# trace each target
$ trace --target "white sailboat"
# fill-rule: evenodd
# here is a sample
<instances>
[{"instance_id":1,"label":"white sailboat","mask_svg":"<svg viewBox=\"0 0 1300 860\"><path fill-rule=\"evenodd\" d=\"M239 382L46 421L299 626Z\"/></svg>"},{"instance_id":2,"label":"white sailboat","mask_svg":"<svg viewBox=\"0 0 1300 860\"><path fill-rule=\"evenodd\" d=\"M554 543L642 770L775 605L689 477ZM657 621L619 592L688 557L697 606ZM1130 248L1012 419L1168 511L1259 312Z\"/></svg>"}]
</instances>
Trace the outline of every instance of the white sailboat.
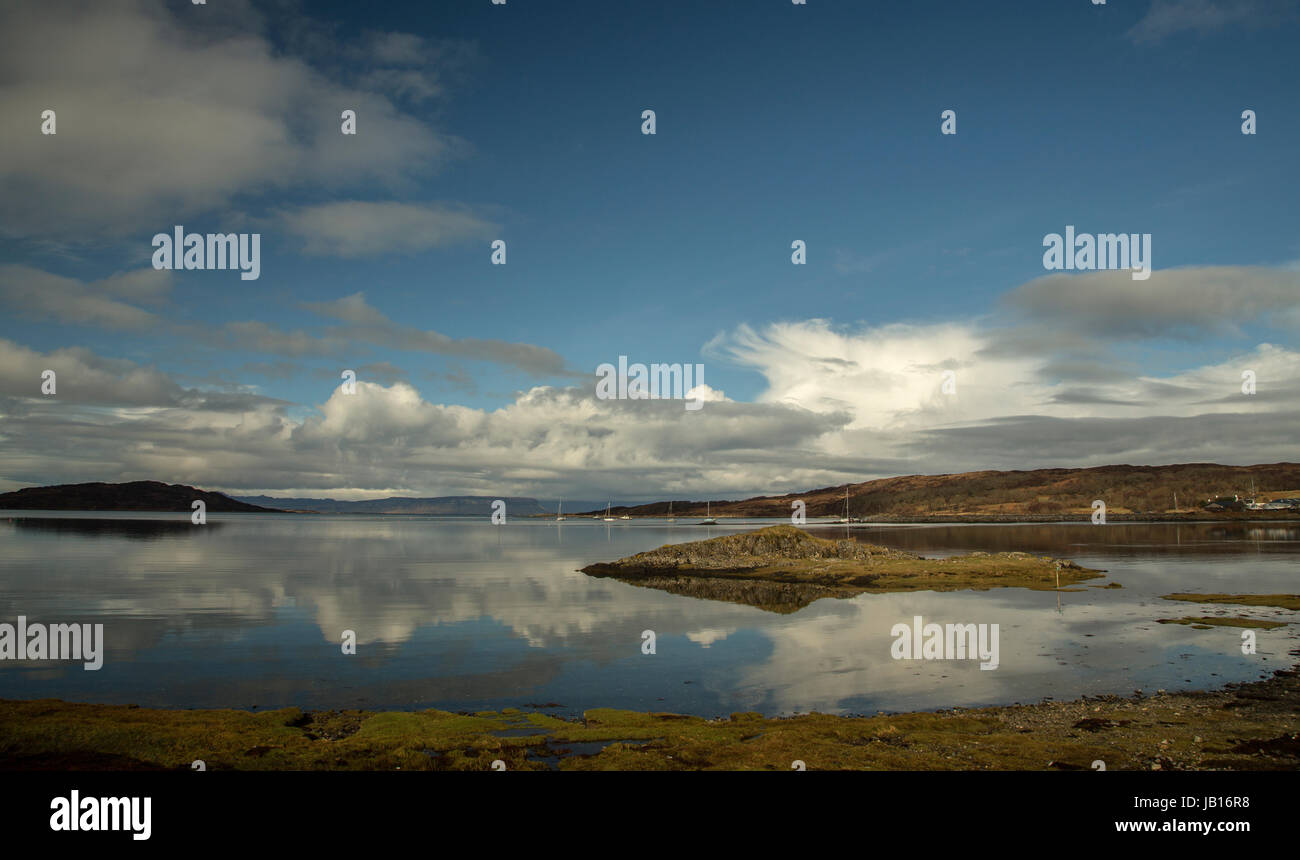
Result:
<instances>
[{"instance_id":1,"label":"white sailboat","mask_svg":"<svg viewBox=\"0 0 1300 860\"><path fill-rule=\"evenodd\" d=\"M556 522L562 522L566 520L566 517L562 513L562 499L559 503L559 507L557 513Z\"/></svg>"},{"instance_id":2,"label":"white sailboat","mask_svg":"<svg viewBox=\"0 0 1300 860\"><path fill-rule=\"evenodd\" d=\"M607 508L603 521L610 522L614 521L614 517L611 516L610 509L610 504L611 503L607 502Z\"/></svg>"},{"instance_id":3,"label":"white sailboat","mask_svg":"<svg viewBox=\"0 0 1300 860\"><path fill-rule=\"evenodd\" d=\"M706 502L706 519L701 522L702 525L716 525L716 519L711 516L711 502Z\"/></svg>"},{"instance_id":4,"label":"white sailboat","mask_svg":"<svg viewBox=\"0 0 1300 860\"><path fill-rule=\"evenodd\" d=\"M849 495L847 486L846 485L845 496L845 501L844 514L837 522L841 524L846 524L850 522L849 513Z\"/></svg>"},{"instance_id":5,"label":"white sailboat","mask_svg":"<svg viewBox=\"0 0 1300 860\"><path fill-rule=\"evenodd\" d=\"M672 510L672 501L670 501L669 507L668 511L667 522L676 522L676 519L673 515Z\"/></svg>"}]
</instances>

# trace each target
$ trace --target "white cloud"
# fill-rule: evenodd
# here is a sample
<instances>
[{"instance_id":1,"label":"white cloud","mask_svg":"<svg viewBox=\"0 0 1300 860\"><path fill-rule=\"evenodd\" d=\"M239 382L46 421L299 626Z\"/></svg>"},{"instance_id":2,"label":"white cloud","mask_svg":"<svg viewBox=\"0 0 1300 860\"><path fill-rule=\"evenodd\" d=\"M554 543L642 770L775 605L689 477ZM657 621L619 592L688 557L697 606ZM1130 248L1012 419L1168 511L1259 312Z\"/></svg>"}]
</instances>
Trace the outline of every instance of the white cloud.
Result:
<instances>
[{"instance_id":1,"label":"white cloud","mask_svg":"<svg viewBox=\"0 0 1300 860\"><path fill-rule=\"evenodd\" d=\"M145 270L120 273L97 282L86 283L26 266L8 264L0 266L0 301L26 318L70 324L95 326L113 330L146 330L160 325L162 320L155 314L111 297L115 295L138 301L158 302L165 297L171 285L171 273Z\"/></svg>"},{"instance_id":2,"label":"white cloud","mask_svg":"<svg viewBox=\"0 0 1300 860\"><path fill-rule=\"evenodd\" d=\"M1053 325L1097 338L1130 339L1170 336L1187 338L1211 335L1238 335L1244 325L1263 321L1281 329L1300 330L1300 271L1258 266L1184 267L1155 271L1146 282L1133 282L1126 271L1106 271L1072 274L1051 274L1031 281L1005 294L1003 305L1042 325Z\"/></svg>"},{"instance_id":3,"label":"white cloud","mask_svg":"<svg viewBox=\"0 0 1300 860\"><path fill-rule=\"evenodd\" d=\"M291 489L307 495L480 494L585 497L742 496L799 490L876 475L1058 465L1205 460L1235 463L1293 459L1300 353L1266 344L1240 356L1168 376L1149 375L1088 384L1097 400L1060 398L1069 386L1036 380L1030 368L1017 369L1020 391L978 374L1003 364L980 362L977 337L969 332L942 348L922 330L842 334L808 324L782 329L786 338L797 332L798 349L788 353L753 331L745 339L783 374L789 355L818 364L838 353L851 358L928 344L927 351L894 355L885 388L844 388L833 376L824 380L830 393L800 384L750 404L711 399L698 413L682 410L680 401L599 401L593 388L535 387L495 411L431 402L403 380L385 386L362 378L351 396L337 387L316 413L298 421L287 416L284 403L247 394L224 394L183 388L158 371L75 349L42 354L0 341L0 413L6 437L0 451L0 480L13 484L153 478L237 491ZM939 394L935 366L950 359L962 364L957 396ZM58 367L60 397L39 396L40 370ZM1258 394L1240 393L1240 370L1256 370Z\"/></svg>"},{"instance_id":4,"label":"white cloud","mask_svg":"<svg viewBox=\"0 0 1300 860\"><path fill-rule=\"evenodd\" d=\"M381 88L389 82L343 83L275 47L268 38L247 25L253 15L211 22L210 15L149 0L86 4L69 0L26 0L0 6L0 113L14 120L0 127L0 233L19 236L150 234L182 220L217 213L234 201L292 188L395 187L436 167L464 145L401 112ZM359 134L344 137L338 128L344 108L358 112ZM56 110L59 133L47 136L38 132L42 110Z\"/></svg>"},{"instance_id":5,"label":"white cloud","mask_svg":"<svg viewBox=\"0 0 1300 860\"><path fill-rule=\"evenodd\" d=\"M788 404L819 413L846 412L853 417L848 429L900 430L920 424L976 420L993 416L1033 411L1042 399L1042 390L1033 385L1035 365L1022 359L984 357L980 352L987 342L976 325L963 323L924 325L893 324L854 332L835 330L825 320L773 324L758 332L743 324L729 337L714 341L710 349L721 356L759 371L769 383L759 402ZM942 394L943 374L947 370L954 371L957 395Z\"/></svg>"},{"instance_id":6,"label":"white cloud","mask_svg":"<svg viewBox=\"0 0 1300 860\"><path fill-rule=\"evenodd\" d=\"M724 640L729 636L736 632L736 628L707 628L686 633L686 638L706 649L713 644Z\"/></svg>"},{"instance_id":7,"label":"white cloud","mask_svg":"<svg viewBox=\"0 0 1300 860\"><path fill-rule=\"evenodd\" d=\"M575 387L534 386L496 410L430 402L395 365L380 362L360 373L355 395L337 390L306 417L264 397L187 388L158 370L72 348L45 353L2 341L0 481L15 483L152 478L241 491L292 489L301 494L501 494L574 498L746 496L794 491L884 475L1008 468L1201 461L1240 463L1292 460L1300 390L1300 353L1288 344L1265 341L1212 348L1175 341L1180 352L1167 362L1157 339L1139 340L1107 327L1070 296L1081 289L1105 297L1118 288L1103 278L1039 279L1013 293L1008 305L1029 319L838 328L821 319L739 327L708 344L707 354L757 372L768 384L753 402L736 402L708 385L696 391L706 402L700 411L685 410L681 401L599 400L592 375ZM450 337L393 321L359 294L304 306L337 322L321 335L280 330L258 321L228 324L218 331L238 347L292 355L336 355L362 344L563 370L563 358L545 347ZM1191 269L1151 283L1161 300L1133 299L1127 311L1153 332L1211 323L1226 315L1241 330L1255 317L1286 313L1289 297L1277 275L1248 269L1222 273ZM39 396L40 371L49 366L59 371L59 398ZM1242 393L1242 372L1255 373L1256 394ZM1115 345L1139 342L1143 351L1115 357ZM955 393L944 393L944 372L954 373Z\"/></svg>"}]
</instances>

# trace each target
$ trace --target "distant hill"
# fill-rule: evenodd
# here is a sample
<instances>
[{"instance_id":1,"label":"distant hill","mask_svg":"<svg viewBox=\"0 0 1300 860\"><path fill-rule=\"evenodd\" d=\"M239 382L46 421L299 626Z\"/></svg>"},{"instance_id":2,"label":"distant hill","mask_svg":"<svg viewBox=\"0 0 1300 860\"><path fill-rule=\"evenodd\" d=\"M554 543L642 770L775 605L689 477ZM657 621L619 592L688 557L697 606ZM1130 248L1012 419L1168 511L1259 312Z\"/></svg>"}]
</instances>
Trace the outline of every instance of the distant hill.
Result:
<instances>
[{"instance_id":1,"label":"distant hill","mask_svg":"<svg viewBox=\"0 0 1300 860\"><path fill-rule=\"evenodd\" d=\"M262 495L236 497L241 501L253 504L270 506L288 510L327 513L410 514L448 516L491 516L492 502L499 498L506 502L507 517L524 517L536 515L555 514L554 506L541 504L534 498L481 496L461 496L418 498L394 497L372 500L354 501L312 498L271 497Z\"/></svg>"},{"instance_id":2,"label":"distant hill","mask_svg":"<svg viewBox=\"0 0 1300 860\"><path fill-rule=\"evenodd\" d=\"M904 476L743 500L711 501L714 517L789 517L793 501L803 501L809 518L842 516L847 488L850 517L887 520L901 518L1019 518L1077 517L1091 514L1093 499L1105 501L1108 515L1140 517L1173 513L1176 492L1179 511L1200 513L1208 499L1233 495L1265 501L1285 497L1300 497L1300 463L1279 463L1237 467L1212 464L1184 464L1165 466L1112 466ZM29 488L0 495L0 509L190 511L193 500L202 499L210 512L308 511L324 513L418 514L446 516L491 516L493 496L401 497L361 501L261 496L232 497L183 485L141 481L117 484L91 483ZM555 514L554 503L519 497L504 497L510 517L546 516ZM665 516L671 503L665 501L612 508L613 516ZM705 516L706 501L673 500L673 515L685 518ZM604 514L604 505L576 500L563 504L567 515ZM1274 512L1243 512L1250 515L1278 515Z\"/></svg>"},{"instance_id":3,"label":"distant hill","mask_svg":"<svg viewBox=\"0 0 1300 860\"><path fill-rule=\"evenodd\" d=\"M239 501L220 493L202 490L184 485L171 485L154 481L138 481L123 483L87 483L28 488L0 495L0 509L31 510L140 511L191 511L194 500L204 501L207 512L277 512L273 509Z\"/></svg>"},{"instance_id":4,"label":"distant hill","mask_svg":"<svg viewBox=\"0 0 1300 860\"><path fill-rule=\"evenodd\" d=\"M1173 511L1176 492L1180 511L1200 511L1208 499L1228 494L1265 499L1300 496L1300 463L1276 463L1240 467L1211 464L1185 464L1165 466L1112 466L1011 471L985 471L940 475L912 475L816 489L776 496L762 496L740 501L711 501L713 516L740 517L789 517L794 500L803 500L808 517L841 516L847 487L850 516L887 519L899 517L1001 517L1075 515L1091 514L1093 499L1105 501L1108 514L1165 514ZM664 516L670 503L664 502L612 509L613 515ZM706 511L705 501L672 501L673 514L683 517L703 517Z\"/></svg>"}]
</instances>

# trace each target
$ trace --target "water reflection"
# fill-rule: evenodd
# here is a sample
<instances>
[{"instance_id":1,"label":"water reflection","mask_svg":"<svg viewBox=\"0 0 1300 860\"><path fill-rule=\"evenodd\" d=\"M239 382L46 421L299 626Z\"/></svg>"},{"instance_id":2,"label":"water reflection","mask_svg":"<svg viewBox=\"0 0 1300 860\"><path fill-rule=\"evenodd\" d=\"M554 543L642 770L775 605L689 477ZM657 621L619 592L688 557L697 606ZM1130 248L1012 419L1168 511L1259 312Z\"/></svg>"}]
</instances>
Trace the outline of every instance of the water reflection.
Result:
<instances>
[{"instance_id":1,"label":"water reflection","mask_svg":"<svg viewBox=\"0 0 1300 860\"><path fill-rule=\"evenodd\" d=\"M1061 593L1001 589L988 592L915 593L818 600L786 615L587 577L578 568L674 542L728 534L749 524L519 520L493 527L486 519L210 514L207 527L190 526L187 515L92 514L49 516L5 512L0 517L0 617L104 622L107 652L103 670L88 673L59 664L0 663L0 698L40 697L181 707L442 707L456 710L560 702L570 714L601 705L719 715L748 709L772 713L947 707L1149 689L1205 686L1252 678L1286 662L1296 626L1259 633L1259 656L1242 657L1236 630L1196 631L1154 620L1188 613L1158 597L1171 591L1295 592L1300 581L1297 528L1285 525L1173 525L893 526L850 529L854 537L932 555L962 551L1023 550L1065 557L1102 569L1125 587ZM974 663L895 661L889 657L891 627L918 614L937 621L1001 624L1002 666L982 673ZM360 647L355 658L341 655L340 636L355 629ZM641 654L641 630L656 630L657 654ZM1259 616L1295 621L1295 613L1265 609Z\"/></svg>"},{"instance_id":2,"label":"water reflection","mask_svg":"<svg viewBox=\"0 0 1300 860\"><path fill-rule=\"evenodd\" d=\"M1265 549L1285 553L1295 552L1295 542L1300 541L1300 526L1285 524L1159 524L1113 523L1098 527L1088 523L1062 523L1058 524L992 525L985 524L897 526L893 525L813 528L812 533L822 535L832 530L836 537L847 536L869 543L880 543L919 552L930 550L946 552L985 551L989 552L1022 551L1055 555L1104 550L1107 554L1130 556L1175 554L1188 551L1204 555L1256 552L1255 543L1278 544Z\"/></svg>"},{"instance_id":3,"label":"water reflection","mask_svg":"<svg viewBox=\"0 0 1300 860\"><path fill-rule=\"evenodd\" d=\"M200 535L186 514L181 519L171 520L124 519L118 520L79 518L32 518L28 516L16 516L3 519L3 525L10 526L18 530L49 533L55 535L118 536L140 540L153 540L165 537L172 538L192 538ZM216 530L225 527L223 522L208 522L205 527Z\"/></svg>"}]
</instances>

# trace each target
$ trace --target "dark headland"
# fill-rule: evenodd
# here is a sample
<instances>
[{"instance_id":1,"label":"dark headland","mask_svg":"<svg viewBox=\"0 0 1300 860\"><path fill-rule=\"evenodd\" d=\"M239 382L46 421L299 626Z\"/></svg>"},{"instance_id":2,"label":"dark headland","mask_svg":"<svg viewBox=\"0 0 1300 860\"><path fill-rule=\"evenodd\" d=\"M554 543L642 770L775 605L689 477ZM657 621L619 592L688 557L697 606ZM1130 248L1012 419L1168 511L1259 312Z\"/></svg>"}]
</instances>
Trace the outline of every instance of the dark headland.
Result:
<instances>
[{"instance_id":1,"label":"dark headland","mask_svg":"<svg viewBox=\"0 0 1300 860\"><path fill-rule=\"evenodd\" d=\"M194 501L203 501L207 512L280 512L279 510L238 501L218 492L201 490L191 486L150 481L138 481L125 483L86 483L26 488L0 495L0 510L140 511L163 512L192 512Z\"/></svg>"}]
</instances>

